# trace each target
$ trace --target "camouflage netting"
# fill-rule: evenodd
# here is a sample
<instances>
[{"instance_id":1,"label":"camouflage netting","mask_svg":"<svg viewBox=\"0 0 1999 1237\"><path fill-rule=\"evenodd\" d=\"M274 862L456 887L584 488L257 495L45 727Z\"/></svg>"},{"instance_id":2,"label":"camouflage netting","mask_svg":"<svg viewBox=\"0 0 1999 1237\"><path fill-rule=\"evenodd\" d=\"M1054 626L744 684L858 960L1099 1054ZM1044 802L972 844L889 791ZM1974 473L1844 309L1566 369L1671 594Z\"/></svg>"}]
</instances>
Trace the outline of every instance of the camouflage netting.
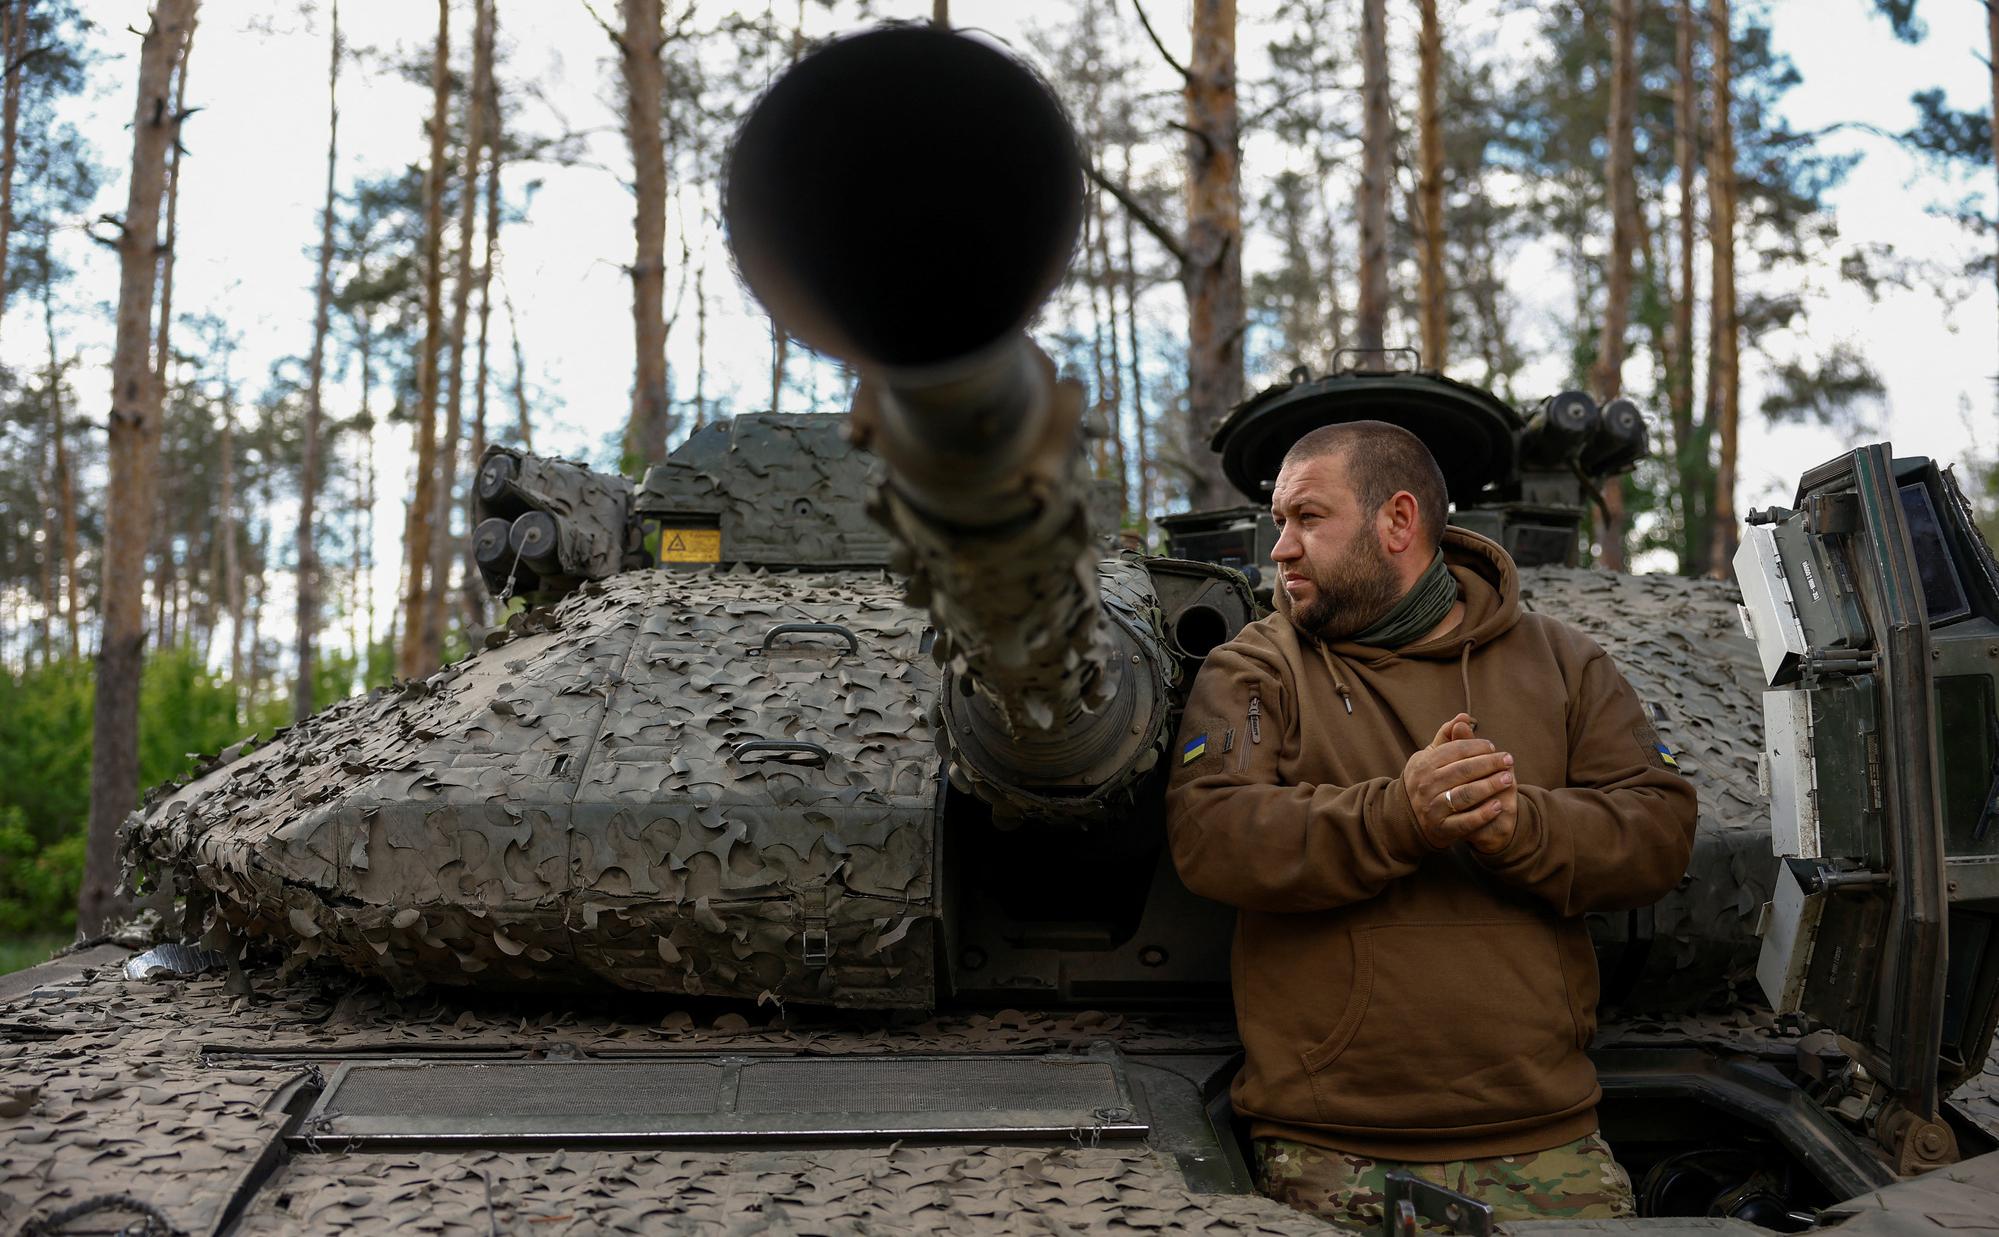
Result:
<instances>
[{"instance_id":1,"label":"camouflage netting","mask_svg":"<svg viewBox=\"0 0 1999 1237\"><path fill-rule=\"evenodd\" d=\"M0 1003L0 1233L97 1195L124 1194L157 1208L187 1233L207 1232L284 1124L284 1101L314 1075L313 1060L569 1051L625 1057L644 1052L1036 1052L1111 1041L1127 1052L1227 1051L1230 1029L1210 1021L1010 1011L881 1023L881 1015L789 1022L782 1015L652 1008L643 1021L598 1010L456 1005L433 999L407 999L314 967L288 980L267 969L250 974L258 998L234 997L222 977L143 983L120 978L123 950L101 949L96 967ZM1181 1231L1231 1233L1322 1233L1323 1227L1262 1198L1190 1193L1172 1162L1141 1147L1076 1145L662 1150L346 1154L331 1146L293 1156L257 1193L239 1232L381 1232L403 1227L444 1234L647 1232L699 1226L746 1232Z\"/></svg>"},{"instance_id":2,"label":"camouflage netting","mask_svg":"<svg viewBox=\"0 0 1999 1237\"><path fill-rule=\"evenodd\" d=\"M238 1234L377 1233L408 1227L452 1237L517 1232L564 1234L688 1231L734 1234L1075 1233L1324 1234L1340 1231L1261 1196L1191 1194L1168 1162L1142 1148L1065 1148L897 1146L811 1150L580 1152L303 1156L290 1161L258 1196Z\"/></svg>"},{"instance_id":3,"label":"camouflage netting","mask_svg":"<svg viewBox=\"0 0 1999 1237\"><path fill-rule=\"evenodd\" d=\"M1650 908L1631 916L1595 917L1598 939L1650 932L1653 943L1632 964L1639 968L1624 1004L1632 1009L1677 1011L1757 995L1754 972L1759 942L1755 929L1762 905L1772 897L1777 864L1770 850L1768 802L1758 789L1757 766L1762 750L1761 677L1754 647L1742 630L1736 608L1740 595L1732 584L1664 575L1625 575L1545 566L1521 571L1523 605L1574 625L1607 649L1652 715L1657 730L1699 792L1700 817L1693 858L1681 886Z\"/></svg>"},{"instance_id":4,"label":"camouflage netting","mask_svg":"<svg viewBox=\"0 0 1999 1237\"><path fill-rule=\"evenodd\" d=\"M135 817L130 847L170 869L197 910L240 932L283 939L301 957L326 955L401 985L571 986L584 983L699 994L923 1007L932 1000L933 861L939 761L929 722L937 675L923 646L924 617L900 604L897 584L878 573L774 574L735 572L632 572L517 619L495 646L428 679L332 707L250 754L223 761ZM847 635L779 630L786 624L839 624Z\"/></svg>"},{"instance_id":5,"label":"camouflage netting","mask_svg":"<svg viewBox=\"0 0 1999 1237\"><path fill-rule=\"evenodd\" d=\"M887 536L863 511L862 498L880 483L882 469L876 458L851 446L845 414L743 413L696 429L667 459L649 468L634 510L670 529L711 526L718 530L724 562L824 569L886 566L891 552Z\"/></svg>"},{"instance_id":6,"label":"camouflage netting","mask_svg":"<svg viewBox=\"0 0 1999 1237\"><path fill-rule=\"evenodd\" d=\"M209 1232L261 1153L280 1137L286 1100L334 1060L576 1052L628 1059L635 1053L714 1052L870 1053L1074 1051L1105 1040L1132 1054L1225 1051L1233 1043L1229 1027L1198 1019L1010 1011L881 1022L881 1015L787 1017L772 1011L703 1013L631 996L617 1010L409 998L315 967L285 980L270 968L250 972L257 998L235 997L222 977L140 983L120 978L124 950L103 947L35 990L0 999L0 1233L97 1195L124 1194L156 1207L187 1233ZM1171 1163L1135 1146L908 1147L343 1154L337 1147L294 1155L255 1195L240 1232L376 1232L399 1226L444 1234L642 1232L699 1225L734 1231L868 1232L1065 1231L1327 1232L1261 1198L1189 1194ZM1755 1052L1773 1044L1769 1018L1748 1012L1724 1018L1604 1027L1604 1040L1622 1047L1664 1042ZM1986 1131L1999 1138L1999 1062L1957 1098Z\"/></svg>"}]
</instances>

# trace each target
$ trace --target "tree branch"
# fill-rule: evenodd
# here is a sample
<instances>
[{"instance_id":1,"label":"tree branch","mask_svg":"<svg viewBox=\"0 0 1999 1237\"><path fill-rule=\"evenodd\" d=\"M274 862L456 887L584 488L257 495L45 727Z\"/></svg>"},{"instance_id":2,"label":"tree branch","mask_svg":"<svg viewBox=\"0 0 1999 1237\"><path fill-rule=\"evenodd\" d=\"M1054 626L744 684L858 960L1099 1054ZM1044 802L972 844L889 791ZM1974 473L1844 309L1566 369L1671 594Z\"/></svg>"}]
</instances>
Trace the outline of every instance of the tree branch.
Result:
<instances>
[{"instance_id":1,"label":"tree branch","mask_svg":"<svg viewBox=\"0 0 1999 1237\"><path fill-rule=\"evenodd\" d=\"M1213 158L1217 148L1216 142L1205 132L1180 122L1170 121L1166 122L1168 128L1178 131L1200 142L1203 148L1202 160Z\"/></svg>"},{"instance_id":2,"label":"tree branch","mask_svg":"<svg viewBox=\"0 0 1999 1237\"><path fill-rule=\"evenodd\" d=\"M24 66L36 59L48 54L55 50L55 45L46 45L24 51L21 55L6 65L4 72L1 76L11 77L21 70Z\"/></svg>"},{"instance_id":3,"label":"tree branch","mask_svg":"<svg viewBox=\"0 0 1999 1237\"><path fill-rule=\"evenodd\" d=\"M622 51L626 50L625 42L621 34L602 16L598 12L589 0L580 0L581 4L596 23L618 48Z\"/></svg>"},{"instance_id":4,"label":"tree branch","mask_svg":"<svg viewBox=\"0 0 1999 1237\"><path fill-rule=\"evenodd\" d=\"M1191 264L1184 245L1128 191L1108 178L1095 166L1094 161L1085 161L1086 173L1091 180L1120 203L1136 222L1164 248L1184 270Z\"/></svg>"},{"instance_id":5,"label":"tree branch","mask_svg":"<svg viewBox=\"0 0 1999 1237\"><path fill-rule=\"evenodd\" d=\"M1143 7L1142 0L1132 0L1132 5L1141 25L1155 48L1170 67L1176 71L1183 79L1191 79L1191 72L1174 57L1164 44L1152 25Z\"/></svg>"}]
</instances>

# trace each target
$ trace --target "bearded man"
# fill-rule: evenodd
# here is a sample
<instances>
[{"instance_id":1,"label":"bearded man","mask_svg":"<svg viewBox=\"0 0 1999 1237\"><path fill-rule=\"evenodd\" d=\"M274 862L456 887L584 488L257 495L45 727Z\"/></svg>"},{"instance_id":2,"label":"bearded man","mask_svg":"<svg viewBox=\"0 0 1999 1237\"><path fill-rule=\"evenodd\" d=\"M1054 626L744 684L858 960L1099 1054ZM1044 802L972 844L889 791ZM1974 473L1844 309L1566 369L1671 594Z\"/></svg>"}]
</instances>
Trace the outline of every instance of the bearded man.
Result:
<instances>
[{"instance_id":1,"label":"bearded man","mask_svg":"<svg viewBox=\"0 0 1999 1237\"><path fill-rule=\"evenodd\" d=\"M1500 545L1445 523L1446 487L1433 457L1412 433L1377 421L1323 427L1302 437L1285 457L1273 491L1279 608L1208 657L1186 708L1167 800L1172 855L1189 889L1239 908L1231 974L1245 1066L1233 1084L1233 1105L1250 1123L1261 1190L1341 1224L1379 1227L1385 1172L1402 1168L1493 1205L1496 1220L1632 1215L1631 1185L1596 1129L1600 1089L1585 1050L1595 1029L1598 976L1583 913L1646 906L1678 881L1691 853L1697 800L1610 658L1586 636L1520 606L1516 568Z\"/></svg>"}]
</instances>

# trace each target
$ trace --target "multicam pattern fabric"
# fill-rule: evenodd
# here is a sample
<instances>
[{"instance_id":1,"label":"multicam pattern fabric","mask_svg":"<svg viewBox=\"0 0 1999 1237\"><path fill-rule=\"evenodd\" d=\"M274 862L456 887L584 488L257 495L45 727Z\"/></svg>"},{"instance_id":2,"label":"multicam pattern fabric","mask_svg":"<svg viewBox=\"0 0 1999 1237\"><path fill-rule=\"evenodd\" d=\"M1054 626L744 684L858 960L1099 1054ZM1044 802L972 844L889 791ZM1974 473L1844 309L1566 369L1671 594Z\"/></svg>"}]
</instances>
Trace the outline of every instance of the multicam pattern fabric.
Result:
<instances>
[{"instance_id":1,"label":"multicam pattern fabric","mask_svg":"<svg viewBox=\"0 0 1999 1237\"><path fill-rule=\"evenodd\" d=\"M1438 1163L1405 1163L1377 1160L1282 1139L1260 1138L1255 1141L1257 1187L1269 1197L1348 1228L1378 1231L1382 1220L1386 1174L1398 1168L1492 1206L1495 1221L1542 1219L1615 1219L1635 1216L1635 1202L1629 1178L1599 1133L1541 1152ZM1448 1227L1424 1225L1426 1231L1449 1233Z\"/></svg>"}]
</instances>

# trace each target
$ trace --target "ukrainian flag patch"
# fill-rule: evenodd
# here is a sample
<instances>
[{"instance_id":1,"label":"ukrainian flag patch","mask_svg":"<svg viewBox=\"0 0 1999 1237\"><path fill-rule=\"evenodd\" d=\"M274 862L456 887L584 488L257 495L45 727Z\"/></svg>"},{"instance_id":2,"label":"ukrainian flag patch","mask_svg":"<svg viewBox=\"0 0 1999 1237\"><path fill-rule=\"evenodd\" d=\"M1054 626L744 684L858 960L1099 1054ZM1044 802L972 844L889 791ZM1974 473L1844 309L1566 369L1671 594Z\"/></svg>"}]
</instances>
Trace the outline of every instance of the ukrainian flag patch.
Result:
<instances>
[{"instance_id":1,"label":"ukrainian flag patch","mask_svg":"<svg viewBox=\"0 0 1999 1237\"><path fill-rule=\"evenodd\" d=\"M1659 735L1654 727L1646 722L1641 722L1632 728L1633 736L1647 760L1656 767L1683 773L1672 751Z\"/></svg>"},{"instance_id":2,"label":"ukrainian flag patch","mask_svg":"<svg viewBox=\"0 0 1999 1237\"><path fill-rule=\"evenodd\" d=\"M1182 761L1183 765L1194 761L1206 753L1207 735L1203 733L1186 743L1183 748Z\"/></svg>"}]
</instances>

